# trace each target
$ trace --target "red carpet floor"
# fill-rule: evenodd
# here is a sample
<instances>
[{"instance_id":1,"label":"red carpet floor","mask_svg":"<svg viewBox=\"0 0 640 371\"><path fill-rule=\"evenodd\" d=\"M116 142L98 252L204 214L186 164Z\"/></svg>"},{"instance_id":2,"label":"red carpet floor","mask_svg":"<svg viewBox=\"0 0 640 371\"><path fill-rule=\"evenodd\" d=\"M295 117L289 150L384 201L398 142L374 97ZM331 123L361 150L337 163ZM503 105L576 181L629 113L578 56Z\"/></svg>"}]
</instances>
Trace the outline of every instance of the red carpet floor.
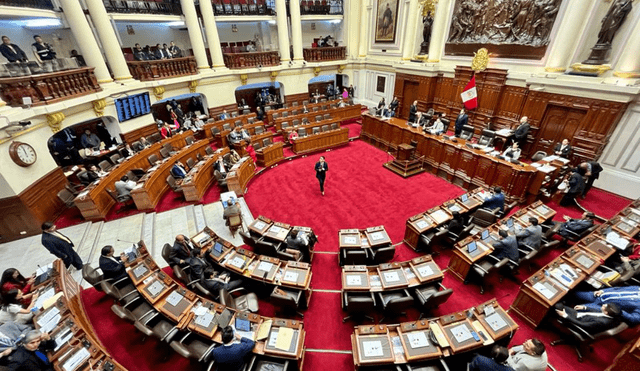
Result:
<instances>
[{"instance_id":1,"label":"red carpet floor","mask_svg":"<svg viewBox=\"0 0 640 371\"><path fill-rule=\"evenodd\" d=\"M355 323L342 323L342 317L346 315L340 308L340 270L337 259L339 229L384 225L394 243L400 243L403 237L406 219L463 193L462 189L430 174L424 174L404 179L383 168L382 164L389 160L386 153L357 140L342 148L284 162L260 174L250 184L246 200L255 217L261 214L278 221L312 227L319 237L316 252L312 265L312 294L310 307L305 313L304 321L307 334L306 345L309 350L305 359L305 370L353 370L353 356L340 352L351 350L350 337ZM163 363L151 355L158 354L157 343L152 338L140 345L140 337L131 324L124 322L111 313L109 300L99 300L103 294L91 289L83 291L83 300L89 316L101 340L118 361L131 370L165 370L186 368L188 363L173 353L168 361ZM446 273L443 285L454 289L454 295L432 315L440 315L464 309L496 297L504 308L508 308L518 291L519 283L511 281L492 282L485 295L480 295L478 285L466 285ZM602 370L609 364L630 334L624 333L620 341L610 340L600 343L595 352L586 355L584 363L579 365L582 371ZM604 217L609 217L628 204L628 200L594 189L581 204ZM548 346L550 363L559 371L575 370L578 364L573 349L565 344L555 347ZM516 332L513 344L518 344L531 337L538 337L547 344L557 336L552 329L542 328L535 331L514 315L520 329ZM325 155L329 165L325 196L321 196L313 167L320 155ZM398 244L394 261L404 261L419 255L403 244ZM578 216L582 212L576 208L567 209L551 204L558 212L556 219L561 220L562 215ZM549 251L535 261L534 270L552 259L562 251ZM434 259L442 269L447 267L451 251L446 249ZM273 307L261 301L261 314L273 316ZM409 310L407 317L401 317L400 321L416 319L419 314L416 310ZM204 202L213 202L219 196L217 191L209 191ZM526 279L530 274L526 268L522 268L519 279Z\"/></svg>"}]
</instances>

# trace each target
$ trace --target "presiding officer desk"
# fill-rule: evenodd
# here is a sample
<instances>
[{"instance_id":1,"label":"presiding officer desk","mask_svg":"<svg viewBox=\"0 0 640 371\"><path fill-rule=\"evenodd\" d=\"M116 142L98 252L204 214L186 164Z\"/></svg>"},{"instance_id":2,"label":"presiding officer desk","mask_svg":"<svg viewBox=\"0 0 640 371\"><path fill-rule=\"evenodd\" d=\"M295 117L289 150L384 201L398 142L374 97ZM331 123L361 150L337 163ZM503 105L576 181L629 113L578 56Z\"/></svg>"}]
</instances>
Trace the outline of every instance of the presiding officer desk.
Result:
<instances>
[{"instance_id":1,"label":"presiding officer desk","mask_svg":"<svg viewBox=\"0 0 640 371\"><path fill-rule=\"evenodd\" d=\"M627 242L634 236L621 231L621 226L634 224L633 218L636 224L633 228L637 231L640 220L640 203L637 201L621 211L615 216L569 248L565 252L535 273L521 284L519 292L511 306L511 310L519 315L533 327L538 327L543 321L552 308L580 283L588 279L596 270L601 265L618 250L622 250L632 245ZM607 240L606 234L611 231L617 232L622 239L620 246L615 246Z\"/></svg>"},{"instance_id":2,"label":"presiding officer desk","mask_svg":"<svg viewBox=\"0 0 640 371\"><path fill-rule=\"evenodd\" d=\"M498 234L499 229L507 229L507 220L513 220L514 226L507 232L512 235L520 229L524 229L530 224L528 221L529 217L533 217L537 218L540 224L552 219L556 213L554 210L544 205L541 201L538 201L517 212L512 216L503 219L486 228L488 232L486 239L482 240L482 233L478 233L474 236L468 237L458 242L454 246L453 253L449 262L449 272L459 279L463 281L467 278L472 265L480 260L494 251L492 244L501 239ZM468 247L472 242L476 244L477 249L470 253Z\"/></svg>"},{"instance_id":3,"label":"presiding officer desk","mask_svg":"<svg viewBox=\"0 0 640 371\"><path fill-rule=\"evenodd\" d=\"M183 287L160 269L149 255L141 254L139 258L130 263L128 273L136 288L143 298L152 305L157 312L175 324L174 331L170 331L163 340L169 342L180 331L191 331L218 344L222 343L221 330L218 326L218 321L223 313L231 311L232 317L229 323L234 324L237 318L249 320L253 338L257 341L252 353L259 355L267 355L272 357L288 359L295 361L298 371L302 369L305 349L304 342L306 333L302 321L264 317L257 314L237 312L234 308L228 307L199 296L193 292ZM154 316L142 320L147 323L152 320ZM207 352L212 351L212 346Z\"/></svg>"},{"instance_id":4,"label":"presiding officer desk","mask_svg":"<svg viewBox=\"0 0 640 371\"><path fill-rule=\"evenodd\" d=\"M82 289L68 272L60 259L53 262L53 267L49 279L38 286L40 296L37 303L44 302L44 307L34 316L34 324L36 328L44 332L49 332L52 340L56 341L56 347L46 355L56 371L90 371L125 371L125 368L113 360L96 336L94 331L87 317L80 297Z\"/></svg>"},{"instance_id":5,"label":"presiding officer desk","mask_svg":"<svg viewBox=\"0 0 640 371\"><path fill-rule=\"evenodd\" d=\"M219 157L223 156L230 152L229 148L226 147L216 150L214 154L204 156L203 160L199 161L192 169L190 169L186 177L179 182L186 201L199 201L215 179L213 172L213 164L217 161Z\"/></svg>"},{"instance_id":6,"label":"presiding officer desk","mask_svg":"<svg viewBox=\"0 0 640 371\"><path fill-rule=\"evenodd\" d=\"M395 365L454 356L460 354L476 351L486 346L496 343L507 346L518 326L494 298L480 305L458 312L434 318L389 325L380 324L356 326L351 338L355 370L362 366Z\"/></svg>"},{"instance_id":7,"label":"presiding officer desk","mask_svg":"<svg viewBox=\"0 0 640 371\"><path fill-rule=\"evenodd\" d=\"M465 188L470 188L479 186L486 187L500 186L509 200L516 200L521 202L533 200L540 188L539 184L534 184L534 180L542 183L542 179L536 177L537 168L526 164L515 164L489 155L483 150L470 148L465 145L467 141L456 137L456 143L441 136L437 136L426 133L420 128L414 128L408 125L406 120L397 118L381 119L364 113L361 138L366 142L386 151L394 150L401 144L408 144L413 141L417 142L416 154L422 157L426 166L434 173L448 180Z\"/></svg>"},{"instance_id":8,"label":"presiding officer desk","mask_svg":"<svg viewBox=\"0 0 640 371\"><path fill-rule=\"evenodd\" d=\"M110 210L116 202L107 192L106 189L114 189L114 184L130 171L134 169L149 169L151 166L147 158L154 154L160 158L162 158L160 151L165 144L169 144L175 149L180 149L186 145L185 139L194 133L190 131L186 131L178 134L154 144L130 157L110 170L108 174L92 183L75 198L74 203L78 208L85 220L97 220L104 219Z\"/></svg>"}]
</instances>

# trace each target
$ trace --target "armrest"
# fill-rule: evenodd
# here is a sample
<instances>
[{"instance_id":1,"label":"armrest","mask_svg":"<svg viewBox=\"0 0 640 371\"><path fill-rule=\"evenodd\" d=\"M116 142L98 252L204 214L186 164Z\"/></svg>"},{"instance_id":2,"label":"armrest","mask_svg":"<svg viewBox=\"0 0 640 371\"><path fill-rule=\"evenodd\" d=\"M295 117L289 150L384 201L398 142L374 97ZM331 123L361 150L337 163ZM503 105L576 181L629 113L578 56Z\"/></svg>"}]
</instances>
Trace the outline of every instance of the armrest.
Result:
<instances>
[{"instance_id":1,"label":"armrest","mask_svg":"<svg viewBox=\"0 0 640 371\"><path fill-rule=\"evenodd\" d=\"M450 370L447 365L447 364L443 358L440 358L440 362L443 367L443 370L446 371L450 371Z\"/></svg>"},{"instance_id":2,"label":"armrest","mask_svg":"<svg viewBox=\"0 0 640 371\"><path fill-rule=\"evenodd\" d=\"M196 280L191 281L187 283L187 287L189 287L194 284L200 281L200 279L196 279Z\"/></svg>"},{"instance_id":3,"label":"armrest","mask_svg":"<svg viewBox=\"0 0 640 371\"><path fill-rule=\"evenodd\" d=\"M479 265L475 263L474 262L473 267L474 267L484 272L486 273L484 274L488 274L489 272L489 271L483 268Z\"/></svg>"},{"instance_id":4,"label":"armrest","mask_svg":"<svg viewBox=\"0 0 640 371\"><path fill-rule=\"evenodd\" d=\"M167 332L163 338L160 340L163 341L170 342L173 337L179 332L177 326L174 326L171 330Z\"/></svg>"},{"instance_id":5,"label":"armrest","mask_svg":"<svg viewBox=\"0 0 640 371\"><path fill-rule=\"evenodd\" d=\"M150 316L143 321L145 322L139 321L146 326L150 321L158 315L159 315L159 312L155 312L152 316Z\"/></svg>"},{"instance_id":6,"label":"armrest","mask_svg":"<svg viewBox=\"0 0 640 371\"><path fill-rule=\"evenodd\" d=\"M229 294L234 294L240 292L249 292L243 287L239 287L233 290L229 291ZM235 297L237 297L236 295Z\"/></svg>"},{"instance_id":7,"label":"armrest","mask_svg":"<svg viewBox=\"0 0 640 371\"><path fill-rule=\"evenodd\" d=\"M507 258L503 258L503 259L499 261L499 262L494 265L494 268L498 269L502 267L508 263L513 261Z\"/></svg>"},{"instance_id":8,"label":"armrest","mask_svg":"<svg viewBox=\"0 0 640 371\"><path fill-rule=\"evenodd\" d=\"M131 295L139 295L139 292L137 290L133 290L135 291L132 291L122 296L119 300L121 301L126 298L130 296Z\"/></svg>"},{"instance_id":9,"label":"armrest","mask_svg":"<svg viewBox=\"0 0 640 371\"><path fill-rule=\"evenodd\" d=\"M581 337L585 337L591 340L594 340L595 338L580 326L572 322L567 322L561 321L561 323L565 324L569 330L573 332Z\"/></svg>"},{"instance_id":10,"label":"armrest","mask_svg":"<svg viewBox=\"0 0 640 371\"><path fill-rule=\"evenodd\" d=\"M214 349L216 344L214 343L212 343L209 348L205 351L203 355L198 361L201 362L209 362L210 358L211 360L211 356L213 349Z\"/></svg>"},{"instance_id":11,"label":"armrest","mask_svg":"<svg viewBox=\"0 0 640 371\"><path fill-rule=\"evenodd\" d=\"M437 236L443 236L445 234L449 233L449 230L446 228L444 228L440 230L436 233L435 233L434 237Z\"/></svg>"},{"instance_id":12,"label":"armrest","mask_svg":"<svg viewBox=\"0 0 640 371\"><path fill-rule=\"evenodd\" d=\"M119 280L112 283L115 286L117 286L122 283L126 282L130 282L130 278L127 276L128 277L124 277ZM114 279L107 279L107 281L111 281Z\"/></svg>"},{"instance_id":13,"label":"armrest","mask_svg":"<svg viewBox=\"0 0 640 371\"><path fill-rule=\"evenodd\" d=\"M139 296L138 294L136 297L124 305L123 308L126 308L128 306L132 303L136 302L137 300L141 298L140 294Z\"/></svg>"}]
</instances>

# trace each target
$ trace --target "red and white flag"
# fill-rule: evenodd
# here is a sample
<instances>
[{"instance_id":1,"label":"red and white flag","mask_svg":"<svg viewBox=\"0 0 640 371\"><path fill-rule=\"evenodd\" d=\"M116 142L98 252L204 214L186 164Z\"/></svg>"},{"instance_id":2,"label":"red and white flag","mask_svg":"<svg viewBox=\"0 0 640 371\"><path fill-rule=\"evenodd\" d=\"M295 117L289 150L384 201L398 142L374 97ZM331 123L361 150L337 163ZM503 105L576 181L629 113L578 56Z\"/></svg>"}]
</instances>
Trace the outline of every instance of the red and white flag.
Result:
<instances>
[{"instance_id":1,"label":"red and white flag","mask_svg":"<svg viewBox=\"0 0 640 371\"><path fill-rule=\"evenodd\" d=\"M461 95L462 100L466 109L473 109L478 106L477 99L477 93L475 79L475 74L473 76L462 92Z\"/></svg>"}]
</instances>

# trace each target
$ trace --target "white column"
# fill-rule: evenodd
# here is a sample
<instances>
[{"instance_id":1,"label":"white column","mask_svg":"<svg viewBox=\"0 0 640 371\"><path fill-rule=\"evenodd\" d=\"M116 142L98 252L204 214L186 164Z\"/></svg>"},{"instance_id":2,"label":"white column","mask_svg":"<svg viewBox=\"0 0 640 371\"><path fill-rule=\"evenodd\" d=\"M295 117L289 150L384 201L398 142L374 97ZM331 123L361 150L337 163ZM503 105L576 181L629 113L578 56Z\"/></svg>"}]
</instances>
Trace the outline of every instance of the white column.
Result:
<instances>
[{"instance_id":1,"label":"white column","mask_svg":"<svg viewBox=\"0 0 640 371\"><path fill-rule=\"evenodd\" d=\"M407 21L407 25L404 34L405 38L403 48L403 60L410 60L414 54L416 29L417 25L417 20L421 15L418 4L418 0L410 0Z\"/></svg>"},{"instance_id":2,"label":"white column","mask_svg":"<svg viewBox=\"0 0 640 371\"><path fill-rule=\"evenodd\" d=\"M444 48L445 43L444 39L447 33L447 29L449 26L449 15L453 1L449 0L440 0L436 7L436 8L429 47L428 62L439 62Z\"/></svg>"},{"instance_id":3,"label":"white column","mask_svg":"<svg viewBox=\"0 0 640 371\"><path fill-rule=\"evenodd\" d=\"M193 0L180 0L181 5L188 31L193 51L198 69L206 69L210 68L208 64L204 42L199 24L195 7Z\"/></svg>"},{"instance_id":4,"label":"white column","mask_svg":"<svg viewBox=\"0 0 640 371\"><path fill-rule=\"evenodd\" d=\"M290 9L291 31L293 50L293 60L303 60L302 33L301 26L301 22L300 7L299 0L290 0Z\"/></svg>"},{"instance_id":5,"label":"white column","mask_svg":"<svg viewBox=\"0 0 640 371\"><path fill-rule=\"evenodd\" d=\"M225 67L218 31L212 7L211 1L200 1L200 8L204 25L209 48L209 52L212 60L213 68Z\"/></svg>"},{"instance_id":6,"label":"white column","mask_svg":"<svg viewBox=\"0 0 640 371\"><path fill-rule=\"evenodd\" d=\"M70 26L72 32L79 45L82 54L88 66L95 67L94 72L99 83L107 83L113 81L91 29L78 0L59 0L63 8L65 17ZM122 54L120 50L117 51Z\"/></svg>"},{"instance_id":7,"label":"white column","mask_svg":"<svg viewBox=\"0 0 640 371\"><path fill-rule=\"evenodd\" d=\"M368 40L367 36L370 31L370 19L368 16L369 9L368 11L369 0L361 0L360 20L359 29L360 27L359 53L358 57L366 57L368 48Z\"/></svg>"},{"instance_id":8,"label":"white column","mask_svg":"<svg viewBox=\"0 0 640 371\"><path fill-rule=\"evenodd\" d=\"M289 39L287 22L286 9L286 5L285 0L275 0L276 12L276 19L278 38L279 50L281 57L281 61L289 62L290 60Z\"/></svg>"},{"instance_id":9,"label":"white column","mask_svg":"<svg viewBox=\"0 0 640 371\"><path fill-rule=\"evenodd\" d=\"M553 44L546 62L545 69L548 72L564 72L571 63L571 59L575 52L578 46L577 40L585 31L588 25L585 21L591 13L594 6L597 2L596 0L571 0L566 5L564 14L557 32L553 40Z\"/></svg>"},{"instance_id":10,"label":"white column","mask_svg":"<svg viewBox=\"0 0 640 371\"><path fill-rule=\"evenodd\" d=\"M119 41L111 24L102 0L86 0L87 6L91 15L91 18L96 29L104 49L105 55L116 80L126 80L132 78L121 48Z\"/></svg>"},{"instance_id":11,"label":"white column","mask_svg":"<svg viewBox=\"0 0 640 371\"><path fill-rule=\"evenodd\" d=\"M622 52L615 69L614 75L618 77L629 78L640 78L640 72L640 22L635 25L635 26Z\"/></svg>"}]
</instances>

